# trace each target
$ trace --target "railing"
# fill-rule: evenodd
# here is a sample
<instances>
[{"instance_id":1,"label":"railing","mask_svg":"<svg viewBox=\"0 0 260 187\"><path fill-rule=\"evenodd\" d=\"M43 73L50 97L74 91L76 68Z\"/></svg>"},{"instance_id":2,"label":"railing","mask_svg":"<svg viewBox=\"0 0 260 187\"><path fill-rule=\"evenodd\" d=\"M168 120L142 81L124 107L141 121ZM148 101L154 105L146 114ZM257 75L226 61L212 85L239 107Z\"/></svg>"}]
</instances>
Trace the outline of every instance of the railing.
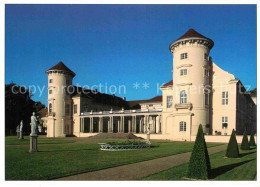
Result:
<instances>
[{"instance_id":1,"label":"railing","mask_svg":"<svg viewBox=\"0 0 260 187\"><path fill-rule=\"evenodd\" d=\"M162 109L146 109L144 110L139 109L135 110L112 110L108 111L92 112L93 111L89 112L82 112L81 115L101 115L116 114L127 114L142 113L147 113L158 112L162 112Z\"/></svg>"}]
</instances>

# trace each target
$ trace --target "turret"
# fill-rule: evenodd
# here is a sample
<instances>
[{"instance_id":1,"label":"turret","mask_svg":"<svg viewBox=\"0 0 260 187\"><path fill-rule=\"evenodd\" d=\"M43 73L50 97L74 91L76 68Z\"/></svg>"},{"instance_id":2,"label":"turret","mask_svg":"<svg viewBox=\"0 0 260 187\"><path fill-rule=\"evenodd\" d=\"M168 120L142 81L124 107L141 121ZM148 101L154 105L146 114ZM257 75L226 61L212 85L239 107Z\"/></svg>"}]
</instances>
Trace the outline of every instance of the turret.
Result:
<instances>
[{"instance_id":1,"label":"turret","mask_svg":"<svg viewBox=\"0 0 260 187\"><path fill-rule=\"evenodd\" d=\"M173 101L174 109L176 113L192 113L192 115L196 115L196 120L192 121L192 134L196 134L199 124L201 124L205 127L209 122L209 114L210 102L209 95L211 83L211 78L210 80L211 72L211 60L209 56L211 50L215 43L210 39L200 34L193 29L189 29L185 34L170 44L169 49L173 55L173 86L174 92Z\"/></svg>"},{"instance_id":2,"label":"turret","mask_svg":"<svg viewBox=\"0 0 260 187\"><path fill-rule=\"evenodd\" d=\"M71 71L68 67L63 64L63 62L60 62L45 72L48 76L48 109L47 136L50 137L61 137L65 136L65 127L66 121L65 106L69 105L70 107L71 105L71 101L67 96L67 90L66 88L71 85L72 85L73 78L75 75L75 73Z\"/></svg>"}]
</instances>

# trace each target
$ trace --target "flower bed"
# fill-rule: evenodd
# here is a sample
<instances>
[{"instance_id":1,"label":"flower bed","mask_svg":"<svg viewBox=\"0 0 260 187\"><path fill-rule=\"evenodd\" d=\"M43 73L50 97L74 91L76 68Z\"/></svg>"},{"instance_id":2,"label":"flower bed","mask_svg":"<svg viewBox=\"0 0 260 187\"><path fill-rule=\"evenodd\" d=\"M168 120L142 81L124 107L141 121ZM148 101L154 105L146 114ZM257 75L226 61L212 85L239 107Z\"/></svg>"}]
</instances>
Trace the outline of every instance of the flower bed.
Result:
<instances>
[{"instance_id":1,"label":"flower bed","mask_svg":"<svg viewBox=\"0 0 260 187\"><path fill-rule=\"evenodd\" d=\"M145 142L133 142L128 141L124 142L113 142L103 143L99 143L101 151L102 150L107 151L111 151L128 150L132 150L139 149L150 148L150 144L148 144Z\"/></svg>"}]
</instances>

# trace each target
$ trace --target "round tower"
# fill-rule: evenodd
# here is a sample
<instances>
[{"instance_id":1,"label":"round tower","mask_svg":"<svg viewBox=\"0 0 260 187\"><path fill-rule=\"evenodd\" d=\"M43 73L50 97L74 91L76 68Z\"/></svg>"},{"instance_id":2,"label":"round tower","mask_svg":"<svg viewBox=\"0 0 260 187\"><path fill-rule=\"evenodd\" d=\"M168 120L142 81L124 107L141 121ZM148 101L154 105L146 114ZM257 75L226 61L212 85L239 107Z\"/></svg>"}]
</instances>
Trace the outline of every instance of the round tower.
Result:
<instances>
[{"instance_id":1,"label":"round tower","mask_svg":"<svg viewBox=\"0 0 260 187\"><path fill-rule=\"evenodd\" d=\"M69 114L65 113L65 109L66 105L72 106L71 105L71 100L67 92L67 87L71 85L72 85L73 78L75 75L75 73L71 71L68 67L63 64L63 62L60 62L45 72L48 76L48 110L47 133L47 137L62 137L66 136L65 129L65 124L69 123L65 120L69 119L66 116Z\"/></svg>"},{"instance_id":2,"label":"round tower","mask_svg":"<svg viewBox=\"0 0 260 187\"><path fill-rule=\"evenodd\" d=\"M202 124L205 130L206 124L210 124L209 114L211 105L210 107L211 73L211 59L209 55L211 49L214 45L214 42L210 39L200 34L194 30L190 29L182 36L172 43L170 44L169 49L173 55L173 85L174 93L173 100L174 112L176 116L181 115L185 116L186 115L190 116L189 123L187 121L187 127L189 124L190 134L192 135L196 135L199 124ZM185 122L186 123L185 119L181 119ZM176 119L175 122L179 122Z\"/></svg>"}]
</instances>

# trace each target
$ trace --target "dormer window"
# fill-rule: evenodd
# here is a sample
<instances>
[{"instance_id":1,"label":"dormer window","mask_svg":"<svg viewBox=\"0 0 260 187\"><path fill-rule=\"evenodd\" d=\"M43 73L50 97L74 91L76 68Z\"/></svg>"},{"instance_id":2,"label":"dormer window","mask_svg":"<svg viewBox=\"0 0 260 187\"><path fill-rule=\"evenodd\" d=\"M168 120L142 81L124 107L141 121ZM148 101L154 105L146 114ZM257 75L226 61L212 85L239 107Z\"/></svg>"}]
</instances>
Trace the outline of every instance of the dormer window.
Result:
<instances>
[{"instance_id":1,"label":"dormer window","mask_svg":"<svg viewBox=\"0 0 260 187\"><path fill-rule=\"evenodd\" d=\"M182 53L180 56L181 61L183 59L187 59L188 56L187 53Z\"/></svg>"}]
</instances>

